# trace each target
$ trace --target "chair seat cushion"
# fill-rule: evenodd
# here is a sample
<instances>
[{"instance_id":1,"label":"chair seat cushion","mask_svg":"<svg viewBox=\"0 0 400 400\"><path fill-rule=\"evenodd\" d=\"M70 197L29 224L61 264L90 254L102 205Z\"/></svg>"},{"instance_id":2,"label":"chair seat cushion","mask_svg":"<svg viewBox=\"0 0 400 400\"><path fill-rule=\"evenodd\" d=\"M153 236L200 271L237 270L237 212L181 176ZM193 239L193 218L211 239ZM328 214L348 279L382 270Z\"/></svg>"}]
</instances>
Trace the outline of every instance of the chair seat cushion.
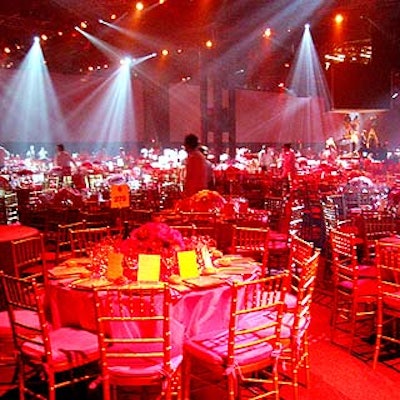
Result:
<instances>
[{"instance_id":1,"label":"chair seat cushion","mask_svg":"<svg viewBox=\"0 0 400 400\"><path fill-rule=\"evenodd\" d=\"M385 307L391 309L391 310L400 312L400 292L393 292L389 295L384 295L383 298L383 303Z\"/></svg>"},{"instance_id":2,"label":"chair seat cushion","mask_svg":"<svg viewBox=\"0 0 400 400\"><path fill-rule=\"evenodd\" d=\"M149 380L160 380L167 375L164 366L164 360L160 357L144 357L140 358L124 357L118 357L109 359L108 366L108 372L111 382L117 379L120 385L122 379L126 379L129 385L129 379L136 378L145 378ZM178 355L171 358L171 368L172 372L177 371L182 361L182 355Z\"/></svg>"},{"instance_id":3,"label":"chair seat cushion","mask_svg":"<svg viewBox=\"0 0 400 400\"><path fill-rule=\"evenodd\" d=\"M268 237L270 241L274 241L287 242L289 237L288 234L270 230L268 234Z\"/></svg>"},{"instance_id":4,"label":"chair seat cushion","mask_svg":"<svg viewBox=\"0 0 400 400\"><path fill-rule=\"evenodd\" d=\"M184 345L184 352L189 354L202 362L224 368L228 366L228 331L224 331L220 332L208 332L189 339ZM235 358L236 365L240 366L262 361L262 360L270 358L274 349L271 344L265 342L251 348L245 348L236 351ZM245 343L247 341L256 339L260 337L253 333L248 333L250 334L240 336L241 343Z\"/></svg>"},{"instance_id":5,"label":"chair seat cushion","mask_svg":"<svg viewBox=\"0 0 400 400\"><path fill-rule=\"evenodd\" d=\"M295 308L297 305L297 296L291 293L286 293L285 296L284 302L287 310L291 310Z\"/></svg>"},{"instance_id":6,"label":"chair seat cushion","mask_svg":"<svg viewBox=\"0 0 400 400\"><path fill-rule=\"evenodd\" d=\"M2 341L3 339L3 338L8 336L12 336L12 331L10 323L9 316L7 311L1 311L0 314L0 336Z\"/></svg>"},{"instance_id":7,"label":"chair seat cushion","mask_svg":"<svg viewBox=\"0 0 400 400\"><path fill-rule=\"evenodd\" d=\"M378 287L377 280L366 278L368 279L358 279L357 284L358 282L358 288L357 293L358 297L361 296L374 296L378 294ZM354 282L350 281L343 281L339 283L339 287L351 293L354 289Z\"/></svg>"},{"instance_id":8,"label":"chair seat cushion","mask_svg":"<svg viewBox=\"0 0 400 400\"><path fill-rule=\"evenodd\" d=\"M268 244L268 250L276 252L277 251L281 252L285 252L289 250L289 246L287 242L279 241L269 241Z\"/></svg>"},{"instance_id":9,"label":"chair seat cushion","mask_svg":"<svg viewBox=\"0 0 400 400\"><path fill-rule=\"evenodd\" d=\"M16 320L25 322L29 321L29 325L39 328L40 324L39 321L38 316L35 312L27 310L17 310L15 314L16 314ZM0 314L0 337L2 338L8 336L12 336L12 330L9 318L8 312L3 310Z\"/></svg>"},{"instance_id":10,"label":"chair seat cushion","mask_svg":"<svg viewBox=\"0 0 400 400\"><path fill-rule=\"evenodd\" d=\"M89 363L99 358L98 343L97 335L84 330L67 327L50 331L49 335L53 358L56 365L56 369L60 370L67 368L75 367ZM37 336L38 344L29 342L23 343L22 351L27 355L36 359L44 359L44 346L39 343L43 340Z\"/></svg>"},{"instance_id":11,"label":"chair seat cushion","mask_svg":"<svg viewBox=\"0 0 400 400\"><path fill-rule=\"evenodd\" d=\"M377 278L378 272L377 267L374 265L359 265L359 277L362 278Z\"/></svg>"}]
</instances>

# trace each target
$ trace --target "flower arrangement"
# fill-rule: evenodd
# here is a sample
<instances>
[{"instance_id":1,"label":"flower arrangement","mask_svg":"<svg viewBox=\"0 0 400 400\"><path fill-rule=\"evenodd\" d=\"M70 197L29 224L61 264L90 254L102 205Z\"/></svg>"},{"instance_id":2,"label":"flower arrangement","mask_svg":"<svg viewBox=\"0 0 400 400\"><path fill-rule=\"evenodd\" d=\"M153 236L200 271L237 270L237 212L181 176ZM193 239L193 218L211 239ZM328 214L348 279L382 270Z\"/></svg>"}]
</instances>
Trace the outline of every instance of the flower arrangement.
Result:
<instances>
[{"instance_id":1,"label":"flower arrangement","mask_svg":"<svg viewBox=\"0 0 400 400\"><path fill-rule=\"evenodd\" d=\"M215 247L215 243L210 238L200 236L198 237L184 238L180 232L163 223L153 222L148 222L131 231L129 237L125 240L108 237L96 245L92 250L92 271L96 277L102 276L106 274L109 254L115 252L122 253L124 258L123 265L123 274L126 279L131 280L136 280L137 264L139 254L157 254L161 256L161 281L167 281L173 275L179 275L177 257L177 252L185 250L195 250L197 255L198 264L201 269L203 265L201 254L202 246Z\"/></svg>"},{"instance_id":2,"label":"flower arrangement","mask_svg":"<svg viewBox=\"0 0 400 400\"><path fill-rule=\"evenodd\" d=\"M184 249L184 241L180 232L163 223L155 222L148 222L131 232L129 238L121 242L121 252L126 255L132 255L132 253L139 254L159 254L168 256L171 252L175 252Z\"/></svg>"},{"instance_id":3,"label":"flower arrangement","mask_svg":"<svg viewBox=\"0 0 400 400\"><path fill-rule=\"evenodd\" d=\"M178 211L183 211L206 212L221 212L225 206L226 200L217 191L207 190L202 190L187 199L185 199L178 203L177 206Z\"/></svg>"},{"instance_id":4,"label":"flower arrangement","mask_svg":"<svg viewBox=\"0 0 400 400\"><path fill-rule=\"evenodd\" d=\"M180 232L163 223L153 222L148 222L133 230L128 238L120 242L120 251L124 254L127 268L132 267L131 263L134 269L139 254L159 254L161 257L161 280L167 280L169 276L178 272L176 256L177 252L186 249L185 242Z\"/></svg>"}]
</instances>

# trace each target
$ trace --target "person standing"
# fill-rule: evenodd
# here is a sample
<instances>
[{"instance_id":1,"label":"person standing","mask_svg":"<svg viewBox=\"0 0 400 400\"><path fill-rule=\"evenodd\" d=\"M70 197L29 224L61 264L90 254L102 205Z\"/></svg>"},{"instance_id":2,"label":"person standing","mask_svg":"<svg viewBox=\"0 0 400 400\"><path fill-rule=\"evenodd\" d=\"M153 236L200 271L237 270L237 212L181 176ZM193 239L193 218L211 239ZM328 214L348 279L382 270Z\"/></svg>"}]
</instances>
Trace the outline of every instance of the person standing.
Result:
<instances>
[{"instance_id":1,"label":"person standing","mask_svg":"<svg viewBox=\"0 0 400 400\"><path fill-rule=\"evenodd\" d=\"M10 152L4 147L0 145L0 170L4 168L5 166L6 161L10 156Z\"/></svg>"},{"instance_id":2,"label":"person standing","mask_svg":"<svg viewBox=\"0 0 400 400\"><path fill-rule=\"evenodd\" d=\"M208 188L208 183L209 171L206 158L200 150L199 145L200 145L198 137L193 134L188 134L184 140L184 146L188 155L185 161L184 189L183 191L185 197L189 197L200 191Z\"/></svg>"},{"instance_id":3,"label":"person standing","mask_svg":"<svg viewBox=\"0 0 400 400\"><path fill-rule=\"evenodd\" d=\"M292 179L296 173L296 155L294 151L291 147L291 143L287 143L283 145L283 147L281 155L282 171L281 176L283 178Z\"/></svg>"},{"instance_id":4,"label":"person standing","mask_svg":"<svg viewBox=\"0 0 400 400\"><path fill-rule=\"evenodd\" d=\"M63 144L58 144L56 148L56 154L54 160L54 164L59 167L61 167L61 172L62 176L67 176L71 175L71 164L75 166L77 169L77 165L76 163L73 159L69 152L65 150L65 148Z\"/></svg>"},{"instance_id":5,"label":"person standing","mask_svg":"<svg viewBox=\"0 0 400 400\"><path fill-rule=\"evenodd\" d=\"M262 171L269 171L271 167L271 165L275 163L275 156L273 148L272 147L263 145L261 150L259 151L258 155L258 159L260 167Z\"/></svg>"}]
</instances>

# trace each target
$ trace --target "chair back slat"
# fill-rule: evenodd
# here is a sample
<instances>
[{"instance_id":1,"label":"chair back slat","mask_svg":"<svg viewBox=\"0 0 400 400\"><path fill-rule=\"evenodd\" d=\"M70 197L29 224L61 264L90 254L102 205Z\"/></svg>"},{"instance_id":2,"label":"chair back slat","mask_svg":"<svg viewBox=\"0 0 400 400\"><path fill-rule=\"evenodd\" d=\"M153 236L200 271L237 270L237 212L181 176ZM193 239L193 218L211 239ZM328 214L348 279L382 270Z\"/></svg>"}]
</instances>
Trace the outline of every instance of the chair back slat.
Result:
<instances>
[{"instance_id":1,"label":"chair back slat","mask_svg":"<svg viewBox=\"0 0 400 400\"><path fill-rule=\"evenodd\" d=\"M46 318L43 305L44 293L44 287L38 284L35 279L23 279L2 274L1 280L8 306L9 314L13 335L15 348L19 354L23 354L25 348L30 345L35 345L44 347L43 356L43 363L51 359L52 350L50 346L48 338L49 328ZM27 318L28 314L31 317Z\"/></svg>"},{"instance_id":2,"label":"chair back slat","mask_svg":"<svg viewBox=\"0 0 400 400\"><path fill-rule=\"evenodd\" d=\"M15 276L19 277L25 275L37 275L43 274L44 279L46 279L46 269L45 252L43 236L42 233L34 236L22 239L12 241L11 244L12 257Z\"/></svg>"},{"instance_id":3,"label":"chair back slat","mask_svg":"<svg viewBox=\"0 0 400 400\"><path fill-rule=\"evenodd\" d=\"M94 244L98 243L105 238L111 236L111 232L110 227L95 227L97 228L73 229L69 230L70 239L72 255L75 257L83 257L90 256L90 251Z\"/></svg>"},{"instance_id":4,"label":"chair back slat","mask_svg":"<svg viewBox=\"0 0 400 400\"><path fill-rule=\"evenodd\" d=\"M171 359L173 349L171 342L170 317L171 299L170 287L167 283L151 284L132 284L127 287L98 288L94 290L94 297L98 330L101 362L103 375L108 375L109 366L136 362L126 360L151 359L159 359L166 375L172 374ZM141 379L146 379L144 373ZM134 378L131 384L135 385Z\"/></svg>"},{"instance_id":5,"label":"chair back slat","mask_svg":"<svg viewBox=\"0 0 400 400\"><path fill-rule=\"evenodd\" d=\"M275 350L279 350L281 324L284 307L284 301L289 282L289 274L286 272L281 274L251 281L237 282L233 282L230 311L228 349L228 365L232 366L236 365L238 357L244 352L255 351L265 349L265 346L272 346ZM241 369L243 373L247 372L245 364ZM259 362L270 362L270 359L264 359ZM249 369L255 367L249 365Z\"/></svg>"},{"instance_id":6,"label":"chair back slat","mask_svg":"<svg viewBox=\"0 0 400 400\"><path fill-rule=\"evenodd\" d=\"M332 251L333 270L334 274L335 282L338 283L343 280L352 281L357 281L359 274L359 265L358 263L356 237L353 233L345 232L335 229L330 230L330 239Z\"/></svg>"}]
</instances>

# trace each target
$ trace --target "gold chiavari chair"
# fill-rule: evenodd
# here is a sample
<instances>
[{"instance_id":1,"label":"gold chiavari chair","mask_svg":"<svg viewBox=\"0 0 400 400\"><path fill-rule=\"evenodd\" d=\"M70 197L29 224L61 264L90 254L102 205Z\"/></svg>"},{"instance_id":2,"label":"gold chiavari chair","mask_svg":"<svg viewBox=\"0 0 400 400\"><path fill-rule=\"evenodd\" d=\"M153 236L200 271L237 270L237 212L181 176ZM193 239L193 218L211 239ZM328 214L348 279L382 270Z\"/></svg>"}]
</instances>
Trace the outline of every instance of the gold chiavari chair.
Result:
<instances>
[{"instance_id":1,"label":"gold chiavari chair","mask_svg":"<svg viewBox=\"0 0 400 400\"><path fill-rule=\"evenodd\" d=\"M47 247L54 251L54 263L57 264L72 256L71 242L70 237L69 230L80 230L86 228L86 221L81 221L77 222L62 224L58 224L56 228L46 239L46 243Z\"/></svg>"},{"instance_id":2,"label":"gold chiavari chair","mask_svg":"<svg viewBox=\"0 0 400 400\"><path fill-rule=\"evenodd\" d=\"M94 291L95 306L98 329L98 336L100 352L101 379L103 387L103 400L109 400L112 396L116 400L118 387L135 387L141 390L142 398L146 398L146 389L153 387L158 388L161 398L168 400L180 390L180 369L182 358L181 349L176 348L171 341L170 321L171 292L167 283L162 283L151 285L132 285L128 288L100 288ZM136 334L132 335L133 328Z\"/></svg>"},{"instance_id":3,"label":"gold chiavari chair","mask_svg":"<svg viewBox=\"0 0 400 400\"><path fill-rule=\"evenodd\" d=\"M232 241L231 252L235 254L251 257L258 261L262 261L262 277L268 272L268 251L269 233L269 229L267 228L246 227L234 225L232 233Z\"/></svg>"},{"instance_id":4,"label":"gold chiavari chair","mask_svg":"<svg viewBox=\"0 0 400 400\"><path fill-rule=\"evenodd\" d=\"M225 388L227 398L231 400L242 398L243 392L251 387L254 392L248 391L249 398L254 399L268 398L279 399L278 364L281 351L281 340L280 336L285 294L288 287L288 273L250 281L233 283L231 289L230 317L228 326L224 330L216 332L204 332L187 340L184 345L183 384L183 400L190 399L192 383L196 379L202 380L202 385L214 383L220 383ZM198 364L208 372L204 375L197 374L193 367ZM270 373L266 376L258 373L268 369Z\"/></svg>"},{"instance_id":5,"label":"gold chiavari chair","mask_svg":"<svg viewBox=\"0 0 400 400\"><path fill-rule=\"evenodd\" d=\"M14 274L17 277L25 277L31 275L42 275L44 281L46 282L47 270L46 258L43 234L39 234L34 236L22 239L15 240L11 242L11 248L13 264Z\"/></svg>"},{"instance_id":6,"label":"gold chiavari chair","mask_svg":"<svg viewBox=\"0 0 400 400\"><path fill-rule=\"evenodd\" d=\"M373 361L373 368L375 369L379 360L379 357L384 350L385 346L400 346L399 326L400 324L400 244L378 242L376 246L377 256L378 282L378 304L377 309L376 340Z\"/></svg>"},{"instance_id":7,"label":"gold chiavari chair","mask_svg":"<svg viewBox=\"0 0 400 400\"><path fill-rule=\"evenodd\" d=\"M69 231L71 250L73 257L86 257L90 256L90 251L94 244L98 243L105 238L111 236L111 231L110 227L93 227L95 228L75 229L70 229Z\"/></svg>"},{"instance_id":8,"label":"gold chiavari chair","mask_svg":"<svg viewBox=\"0 0 400 400\"><path fill-rule=\"evenodd\" d=\"M176 230L180 232L181 233L183 237L190 237L194 235L195 230L195 226L191 224L187 224L183 225L170 225L171 228Z\"/></svg>"},{"instance_id":9,"label":"gold chiavari chair","mask_svg":"<svg viewBox=\"0 0 400 400\"><path fill-rule=\"evenodd\" d=\"M350 344L346 346L352 352L355 343L355 339L363 334L369 336L371 333L376 310L377 292L377 275L375 266L363 265L358 262L357 251L357 240L354 234L332 229L330 232L330 238L332 250L333 284L333 302L331 328L331 339L333 343L337 343L337 337L339 332L346 333L350 336ZM368 331L362 330L363 327L367 327Z\"/></svg>"},{"instance_id":10,"label":"gold chiavari chair","mask_svg":"<svg viewBox=\"0 0 400 400\"><path fill-rule=\"evenodd\" d=\"M45 288L37 283L35 279L24 279L0 274L0 278L5 294L18 364L18 376L19 398L24 399L26 394L42 400L55 400L57 389L76 384L82 381L88 381L97 377L97 370L96 366L99 356L97 336L90 332L80 329L69 327L65 327L57 329L51 329L46 317L43 303ZM36 318L26 318L26 312L36 316Z\"/></svg>"},{"instance_id":11,"label":"gold chiavari chair","mask_svg":"<svg viewBox=\"0 0 400 400\"><path fill-rule=\"evenodd\" d=\"M396 232L396 222L393 214L388 212L384 212L370 211L363 210L361 214L362 222L362 229L364 236L364 240L366 252L366 257L371 259L375 258L376 254L375 249L375 245L376 241L385 237L393 236Z\"/></svg>"},{"instance_id":12,"label":"gold chiavari chair","mask_svg":"<svg viewBox=\"0 0 400 400\"><path fill-rule=\"evenodd\" d=\"M283 354L281 360L285 367L285 375L280 377L280 384L291 384L293 388L293 396L294 400L299 400L299 375L301 370L304 370L305 376L305 386L309 386L310 378L309 339L308 337L311 320L311 308L314 290L316 285L317 275L320 259L320 250L315 250L313 255L298 260L300 273L295 281L295 285L292 284L288 291L294 296L295 302L291 304L291 308L287 308L282 321L283 326L281 335L283 346Z\"/></svg>"}]
</instances>

